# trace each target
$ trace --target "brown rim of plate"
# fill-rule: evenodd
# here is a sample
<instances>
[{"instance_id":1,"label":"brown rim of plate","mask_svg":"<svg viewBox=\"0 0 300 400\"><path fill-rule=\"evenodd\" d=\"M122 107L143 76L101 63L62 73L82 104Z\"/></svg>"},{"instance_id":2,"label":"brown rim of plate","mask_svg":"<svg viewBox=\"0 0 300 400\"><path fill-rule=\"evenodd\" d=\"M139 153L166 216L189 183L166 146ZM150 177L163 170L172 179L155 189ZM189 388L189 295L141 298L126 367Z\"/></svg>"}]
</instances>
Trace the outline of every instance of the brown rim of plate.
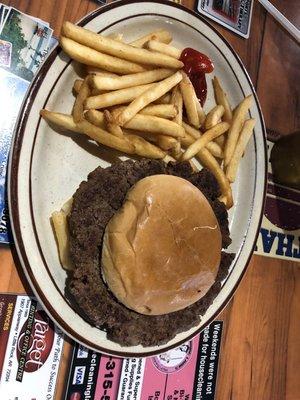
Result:
<instances>
[{"instance_id":1,"label":"brown rim of plate","mask_svg":"<svg viewBox=\"0 0 300 400\"><path fill-rule=\"evenodd\" d=\"M22 238L19 220L18 180L19 158L24 133L29 113L31 109L32 102L41 85L41 84L54 60L61 50L55 46L29 87L26 98L21 108L15 130L13 146L10 157L9 180L10 218L13 228L13 233L14 239L17 245L18 254L21 260L21 264L31 284L32 289L54 321L59 326L69 335L74 339L89 347L101 352L123 357L129 357L133 356L142 357L149 356L161 353L161 350L146 352L120 352L107 349L90 342L68 326L61 317L57 313L44 295L35 278L28 259ZM266 131L262 113L255 90L250 78L241 60L232 47L227 41L210 23L207 19L201 16L179 4L171 2L167 0L152 0L151 2L178 8L192 15L204 23L219 36L228 47L239 64L246 77L255 99L259 114L264 136L266 138ZM218 309L204 325L186 338L177 342L176 344L165 347L162 351L166 351L191 339L213 321L220 312L230 300L244 275L255 247L263 215L264 207L261 208L258 227L253 242L252 249L241 273L236 283L223 303ZM134 0L122 0L101 7L85 17L80 21L78 25L83 26L96 17L121 5L136 3ZM34 219L32 213L32 201L30 207L35 236L39 250L49 277L60 294L61 293L51 275L40 246L36 231ZM266 142L264 141L265 166L264 181L264 190L263 194L265 200L267 176L267 155ZM70 64L68 63L56 80L47 98L46 103L52 91L65 69ZM133 15L135 17L145 15L155 15L152 13ZM133 17L126 17L117 21L113 25L123 20L129 19ZM39 119L36 130L35 139L40 121ZM233 72L243 92L239 81L233 70ZM147 0L142 0L137 3L148 2ZM63 297L65 302L70 306L69 302ZM29 181L30 187L30 199L31 197L31 184ZM33 144L31 158L31 162L34 146ZM217 46L206 37L215 47ZM239 260L236 256L235 263ZM72 308L74 312L79 315L76 311ZM103 29L108 29L110 25ZM255 142L255 152L257 150ZM176 18L165 16L172 19ZM155 14L161 16L162 14ZM223 52L218 48L221 53ZM229 274L226 279L231 275Z\"/></svg>"}]
</instances>

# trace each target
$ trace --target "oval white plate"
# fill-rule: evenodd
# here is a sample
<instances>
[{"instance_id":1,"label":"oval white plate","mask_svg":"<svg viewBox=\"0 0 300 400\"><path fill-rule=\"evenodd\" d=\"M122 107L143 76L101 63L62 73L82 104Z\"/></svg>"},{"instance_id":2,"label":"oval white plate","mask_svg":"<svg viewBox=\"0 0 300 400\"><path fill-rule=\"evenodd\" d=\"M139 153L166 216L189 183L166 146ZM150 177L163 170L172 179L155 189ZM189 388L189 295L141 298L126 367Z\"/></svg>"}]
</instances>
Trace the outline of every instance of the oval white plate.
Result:
<instances>
[{"instance_id":1,"label":"oval white plate","mask_svg":"<svg viewBox=\"0 0 300 400\"><path fill-rule=\"evenodd\" d=\"M240 60L229 45L206 20L176 4L165 1L137 2L124 1L110 4L85 17L80 24L91 30L104 33L123 32L128 41L159 28L166 28L171 31L176 47L193 47L209 55L215 64L215 74L220 77L233 105L237 104L246 95L253 93L255 100L250 113L257 122L254 135L249 144L245 155L240 165L238 176L234 186L235 205L230 213L230 224L232 243L229 250L237 254L220 292L201 320L199 325L177 336L165 345L145 348L141 346L123 347L107 339L104 332L92 326L82 318L64 296L66 273L60 266L57 249L49 219L52 212L60 208L63 203L72 196L81 181L99 165L107 167L114 156L112 151L102 149L77 135L56 132L38 115L41 108L63 112L71 112L74 99L71 89L77 74L68 57L57 47L43 65L31 86L18 121L10 162L9 185L9 200L14 239L24 271L37 297L54 320L68 335L85 345L98 351L123 356L145 356L165 351L192 337L209 323L220 311L231 297L245 270L255 244L262 216L265 189L266 155L263 119L253 86ZM213 103L213 96L210 76L208 76L208 99L204 109L209 109Z\"/></svg>"}]
</instances>

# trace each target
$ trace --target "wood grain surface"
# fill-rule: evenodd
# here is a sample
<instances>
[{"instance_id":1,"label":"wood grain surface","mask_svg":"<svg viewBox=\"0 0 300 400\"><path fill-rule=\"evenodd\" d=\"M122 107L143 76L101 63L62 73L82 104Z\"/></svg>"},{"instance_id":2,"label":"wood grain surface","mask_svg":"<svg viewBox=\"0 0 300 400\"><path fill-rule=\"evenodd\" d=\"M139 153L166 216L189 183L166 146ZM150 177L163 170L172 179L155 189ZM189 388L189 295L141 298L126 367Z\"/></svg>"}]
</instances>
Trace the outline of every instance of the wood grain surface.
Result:
<instances>
[{"instance_id":1,"label":"wood grain surface","mask_svg":"<svg viewBox=\"0 0 300 400\"><path fill-rule=\"evenodd\" d=\"M217 388L217 400L300 400L300 263L253 256L245 276L234 297L223 311L218 318L224 320L224 330ZM267 127L283 134L291 133L300 128L300 47L255 0L250 38L246 40L215 24L217 28L232 45L242 59L257 90ZM9 1L1 0L6 4L13 6L24 12L48 21L54 30L54 34L58 37L63 20L77 21L89 12L99 7L96 1L84 0L19 0ZM15 251L1 246L0 251L0 292L30 293L30 289L18 263ZM300 25L300 11L299 0L271 0L295 25ZM63 398L70 355L71 345L67 339L58 381L57 399ZM194 1L189 0L181 2L188 7L194 9Z\"/></svg>"}]
</instances>

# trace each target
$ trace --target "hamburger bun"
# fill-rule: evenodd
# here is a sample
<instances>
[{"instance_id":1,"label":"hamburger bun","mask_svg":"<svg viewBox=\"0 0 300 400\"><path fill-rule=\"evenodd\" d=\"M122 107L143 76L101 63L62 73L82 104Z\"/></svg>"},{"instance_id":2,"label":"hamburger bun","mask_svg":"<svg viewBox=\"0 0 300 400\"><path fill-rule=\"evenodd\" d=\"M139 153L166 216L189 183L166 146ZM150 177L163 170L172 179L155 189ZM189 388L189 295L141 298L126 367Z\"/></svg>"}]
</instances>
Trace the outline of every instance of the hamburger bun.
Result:
<instances>
[{"instance_id":1,"label":"hamburger bun","mask_svg":"<svg viewBox=\"0 0 300 400\"><path fill-rule=\"evenodd\" d=\"M204 296L215 281L220 262L222 238L217 219L208 201L199 189L185 179L170 175L154 175L138 181L128 193L122 207L110 220L105 231L102 250L102 273L105 281L116 298L127 307L139 313L149 315L161 315L182 309L192 304Z\"/></svg>"}]
</instances>

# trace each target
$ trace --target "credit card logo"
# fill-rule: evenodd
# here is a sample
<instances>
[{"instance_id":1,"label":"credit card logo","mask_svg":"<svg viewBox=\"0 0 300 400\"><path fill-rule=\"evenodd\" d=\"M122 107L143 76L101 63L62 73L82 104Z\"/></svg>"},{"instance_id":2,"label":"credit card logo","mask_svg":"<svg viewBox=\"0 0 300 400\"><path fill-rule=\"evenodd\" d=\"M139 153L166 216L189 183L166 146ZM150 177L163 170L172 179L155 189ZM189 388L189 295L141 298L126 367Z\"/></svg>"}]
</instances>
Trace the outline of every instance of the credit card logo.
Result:
<instances>
[{"instance_id":1,"label":"credit card logo","mask_svg":"<svg viewBox=\"0 0 300 400\"><path fill-rule=\"evenodd\" d=\"M84 346L80 345L79 346L79 347L77 351L77 358L87 358L88 356L88 351Z\"/></svg>"},{"instance_id":2,"label":"credit card logo","mask_svg":"<svg viewBox=\"0 0 300 400\"><path fill-rule=\"evenodd\" d=\"M74 371L74 375L72 384L75 385L79 385L83 384L84 380L85 373L86 367L84 366L76 366Z\"/></svg>"}]
</instances>

